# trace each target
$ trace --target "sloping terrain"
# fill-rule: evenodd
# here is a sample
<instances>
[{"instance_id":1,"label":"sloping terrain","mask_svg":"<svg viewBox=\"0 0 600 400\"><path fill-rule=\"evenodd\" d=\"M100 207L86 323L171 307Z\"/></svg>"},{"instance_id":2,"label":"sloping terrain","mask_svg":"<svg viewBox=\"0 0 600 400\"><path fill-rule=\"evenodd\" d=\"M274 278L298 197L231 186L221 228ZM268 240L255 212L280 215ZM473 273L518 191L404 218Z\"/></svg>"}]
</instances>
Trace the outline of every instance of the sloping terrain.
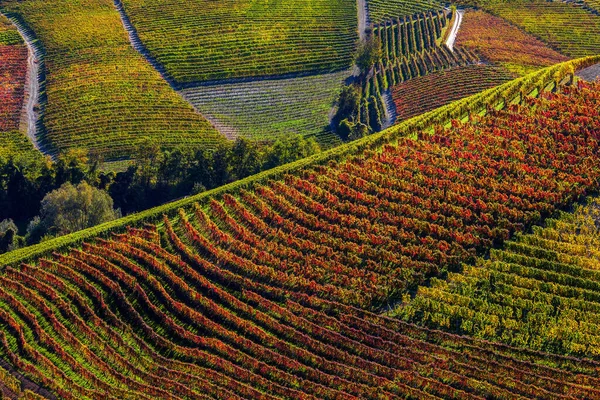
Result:
<instances>
[{"instance_id":1,"label":"sloping terrain","mask_svg":"<svg viewBox=\"0 0 600 400\"><path fill-rule=\"evenodd\" d=\"M600 17L590 12L579 5L570 2L535 0L516 0L512 1L484 0L478 3L485 9L532 34L563 54L573 58L589 55L595 55L600 53Z\"/></svg>"},{"instance_id":2,"label":"sloping terrain","mask_svg":"<svg viewBox=\"0 0 600 400\"><path fill-rule=\"evenodd\" d=\"M462 67L456 67L409 80L392 87L392 97L395 104L398 122L424 113L454 101L502 84L515 78L503 68L484 65L470 65Z\"/></svg>"},{"instance_id":3,"label":"sloping terrain","mask_svg":"<svg viewBox=\"0 0 600 400\"><path fill-rule=\"evenodd\" d=\"M597 187L600 170L598 154L600 119L593 112L600 104L599 87L584 85L503 109L447 129L437 126L435 134L394 140L382 133L379 141L363 140L372 150L325 164L306 166L275 179L251 180L235 191L222 189L219 196L207 195L167 206L161 223L144 224L64 250L54 249L23 264L4 267L0 276L0 344L3 357L62 398L239 398L475 398L495 396L506 398L598 397L598 366L595 362L519 350L506 346L425 329L354 308L370 309L400 299L408 287L467 261ZM178 204L191 204L177 211Z\"/></svg>"},{"instance_id":4,"label":"sloping terrain","mask_svg":"<svg viewBox=\"0 0 600 400\"><path fill-rule=\"evenodd\" d=\"M530 72L534 69L551 65L565 61L567 57L550 48L543 42L502 19L482 11L469 10L465 13L463 22L456 42L458 46L467 48L477 52L487 61L504 67L511 71L522 74Z\"/></svg>"},{"instance_id":5,"label":"sloping terrain","mask_svg":"<svg viewBox=\"0 0 600 400\"><path fill-rule=\"evenodd\" d=\"M22 159L31 159L39 156L24 133L20 132L22 112L24 106L28 50L17 30L4 16L0 15L0 157L8 158L12 156Z\"/></svg>"},{"instance_id":6,"label":"sloping terrain","mask_svg":"<svg viewBox=\"0 0 600 400\"><path fill-rule=\"evenodd\" d=\"M125 11L133 24L142 42L149 52L178 84L214 80L307 72L330 72L348 69L352 62L352 55L357 38L357 22L356 1L352 0L280 0L265 2L242 0L211 1L157 0L123 0Z\"/></svg>"},{"instance_id":7,"label":"sloping terrain","mask_svg":"<svg viewBox=\"0 0 600 400\"><path fill-rule=\"evenodd\" d=\"M409 16L427 11L440 9L442 6L442 2L431 0L368 0L367 3L371 22L376 24L382 22L387 19Z\"/></svg>"},{"instance_id":8,"label":"sloping terrain","mask_svg":"<svg viewBox=\"0 0 600 400\"><path fill-rule=\"evenodd\" d=\"M182 90L183 94L188 101L205 116L220 126L220 132L228 132L230 137L245 137L260 141L273 141L279 138L285 138L293 135L314 136L327 147L336 136L329 131L329 115L345 79L350 75L348 71L341 72L304 77L278 80L258 80L249 82L203 86Z\"/></svg>"},{"instance_id":9,"label":"sloping terrain","mask_svg":"<svg viewBox=\"0 0 600 400\"><path fill-rule=\"evenodd\" d=\"M462 274L451 274L448 281L435 280L431 288L421 288L413 302L400 312L408 319L417 320L429 326L438 327L491 340L500 340L509 344L558 353L598 358L600 354L598 335L598 298L600 255L600 202L592 198L585 206L579 206L573 214L563 213L560 218L549 220L545 228L535 227L532 234L520 236L514 241L508 242L501 250L493 250L489 259L478 259L475 265L466 265Z\"/></svg>"},{"instance_id":10,"label":"sloping terrain","mask_svg":"<svg viewBox=\"0 0 600 400\"><path fill-rule=\"evenodd\" d=\"M40 140L56 153L71 148L86 148L107 158L129 157L139 143L149 139L166 148L184 144L209 148L224 138L164 81L156 71L132 48L113 3L109 0L33 0L24 2L5 0L0 2L0 8L34 31L43 50L45 65L45 114L42 121L46 132Z\"/></svg>"}]
</instances>

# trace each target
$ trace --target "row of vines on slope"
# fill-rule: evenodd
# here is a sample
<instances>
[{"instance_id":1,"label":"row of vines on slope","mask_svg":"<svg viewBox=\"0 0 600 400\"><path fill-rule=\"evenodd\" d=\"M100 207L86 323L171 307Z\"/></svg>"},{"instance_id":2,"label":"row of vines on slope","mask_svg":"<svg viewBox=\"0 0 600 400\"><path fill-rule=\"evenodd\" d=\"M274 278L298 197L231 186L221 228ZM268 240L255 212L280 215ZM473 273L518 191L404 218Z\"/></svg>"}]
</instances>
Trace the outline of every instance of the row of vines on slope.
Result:
<instances>
[{"instance_id":1,"label":"row of vines on slope","mask_svg":"<svg viewBox=\"0 0 600 400\"><path fill-rule=\"evenodd\" d=\"M420 321L425 324L488 339L498 340L515 345L559 353L579 355L600 358L598 327L600 320L600 298L597 291L600 286L600 204L599 199L592 199L584 206L579 206L574 213L563 213L560 218L549 220L545 228L536 227L533 234L520 236L514 241L509 242L500 250L493 250L489 259L480 259L473 265L465 266L464 274L450 274L448 281L434 280L432 287L420 289L416 299L406 307L397 311L407 319Z\"/></svg>"},{"instance_id":2,"label":"row of vines on slope","mask_svg":"<svg viewBox=\"0 0 600 400\"><path fill-rule=\"evenodd\" d=\"M389 19L374 26L372 36L381 49L381 58L370 71L365 71L360 80L361 85L360 102L356 115L350 123L364 125L371 131L378 131L386 127L386 112L384 95L391 88L398 84L442 70L476 63L480 60L474 53L458 48L453 51L441 43L445 30L449 29L448 22L451 17L443 10L437 10L410 16Z\"/></svg>"},{"instance_id":3,"label":"row of vines on slope","mask_svg":"<svg viewBox=\"0 0 600 400\"><path fill-rule=\"evenodd\" d=\"M62 152L72 148L85 148L106 158L128 157L141 142L150 140L165 148L171 148L181 145L211 148L225 139L162 79L160 75L132 48L112 0L37 0L24 2L11 0L1 0L0 8L27 29L34 32L44 53L45 78L43 125L46 131L40 136L41 144L53 152Z\"/></svg>"},{"instance_id":4,"label":"row of vines on slope","mask_svg":"<svg viewBox=\"0 0 600 400\"><path fill-rule=\"evenodd\" d=\"M39 156L28 139L20 130L22 112L24 105L28 50L16 28L4 16L0 15L0 157L8 157L13 156L26 159L35 158Z\"/></svg>"},{"instance_id":5,"label":"row of vines on slope","mask_svg":"<svg viewBox=\"0 0 600 400\"><path fill-rule=\"evenodd\" d=\"M514 78L502 67L483 65L469 65L469 66L454 68L434 73L395 85L392 89L392 94L396 109L398 122L424 113L473 94L478 93L485 89L498 86Z\"/></svg>"},{"instance_id":6,"label":"row of vines on slope","mask_svg":"<svg viewBox=\"0 0 600 400\"><path fill-rule=\"evenodd\" d=\"M496 15L532 34L563 54L572 57L580 57L600 54L600 18L596 15L585 9L579 4L572 2L566 2L559 0L548 1L542 0L516 0L512 1L496 0L462 0L463 3L476 4Z\"/></svg>"},{"instance_id":7,"label":"row of vines on slope","mask_svg":"<svg viewBox=\"0 0 600 400\"><path fill-rule=\"evenodd\" d=\"M137 31L142 42L154 58L165 67L168 75L181 85L204 81L297 73L331 72L349 69L357 37L356 30L357 23L356 0L316 0L309 2L302 0L282 0L263 2L236 0L191 2L183 0L174 0L166 2L159 0L122 0L125 10Z\"/></svg>"},{"instance_id":8,"label":"row of vines on slope","mask_svg":"<svg viewBox=\"0 0 600 400\"><path fill-rule=\"evenodd\" d=\"M599 398L600 363L528 351L428 329L373 314L365 309L399 298L402 289L444 269L455 270L459 264L596 188L600 174L600 118L592 112L600 103L598 86L582 85L497 112L437 133L387 144L382 150L354 157L206 200L163 220L161 226L147 224L26 264L5 267L0 275L0 353L16 367L63 398L264 398L368 399L421 398Z\"/></svg>"}]
</instances>

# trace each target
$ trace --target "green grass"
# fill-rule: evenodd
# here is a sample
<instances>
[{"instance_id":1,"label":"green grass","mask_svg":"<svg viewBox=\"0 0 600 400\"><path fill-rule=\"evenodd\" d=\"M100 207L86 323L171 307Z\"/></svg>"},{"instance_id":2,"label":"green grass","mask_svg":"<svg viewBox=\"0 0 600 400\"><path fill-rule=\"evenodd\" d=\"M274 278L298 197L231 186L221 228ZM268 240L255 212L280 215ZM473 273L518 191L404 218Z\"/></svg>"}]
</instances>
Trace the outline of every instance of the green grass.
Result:
<instances>
[{"instance_id":1,"label":"green grass","mask_svg":"<svg viewBox=\"0 0 600 400\"><path fill-rule=\"evenodd\" d=\"M103 155L108 159L129 156L139 143L148 138L166 148L182 145L209 147L224 139L218 132L170 87L143 57L132 48L112 0L35 0L24 2L10 0L0 2L1 10L9 13L34 32L44 50L46 104L43 122L46 130L41 142L53 151L61 152L71 148L86 148Z\"/></svg>"},{"instance_id":2,"label":"green grass","mask_svg":"<svg viewBox=\"0 0 600 400\"><path fill-rule=\"evenodd\" d=\"M136 29L142 42L157 61L163 65L170 76L179 83L304 72L318 72L334 71L348 68L352 61L352 54L357 38L357 23L356 0L285 0L263 1L239 0L204 1L166 0L123 0L126 12Z\"/></svg>"},{"instance_id":3,"label":"green grass","mask_svg":"<svg viewBox=\"0 0 600 400\"><path fill-rule=\"evenodd\" d=\"M443 3L435 0L368 0L368 5L371 22L376 23L382 22L386 19L412 15L418 13L431 10L437 10L442 7Z\"/></svg>"},{"instance_id":4,"label":"green grass","mask_svg":"<svg viewBox=\"0 0 600 400\"><path fill-rule=\"evenodd\" d=\"M211 121L217 121L221 131L232 137L240 136L260 141L271 141L292 136L314 136L327 142L336 137L329 132L329 115L343 82L351 74L346 71L342 72L281 80L268 80L210 86L201 86L183 91L184 96L204 115Z\"/></svg>"},{"instance_id":5,"label":"green grass","mask_svg":"<svg viewBox=\"0 0 600 400\"><path fill-rule=\"evenodd\" d=\"M502 1L494 0L479 1L484 8L531 33L548 44L553 48L570 57L579 57L600 54L600 18L579 6L558 1L528 0Z\"/></svg>"}]
</instances>

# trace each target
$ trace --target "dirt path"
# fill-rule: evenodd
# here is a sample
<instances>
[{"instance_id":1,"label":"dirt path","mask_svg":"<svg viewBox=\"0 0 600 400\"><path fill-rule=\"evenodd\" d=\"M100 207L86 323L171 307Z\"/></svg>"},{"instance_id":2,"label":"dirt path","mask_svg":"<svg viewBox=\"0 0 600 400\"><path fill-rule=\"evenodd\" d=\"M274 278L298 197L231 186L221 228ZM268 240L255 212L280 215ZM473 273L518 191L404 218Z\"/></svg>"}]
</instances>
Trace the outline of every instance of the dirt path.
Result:
<instances>
[{"instance_id":1,"label":"dirt path","mask_svg":"<svg viewBox=\"0 0 600 400\"><path fill-rule=\"evenodd\" d=\"M391 92L388 88L388 90L382 92L382 98L385 109L385 120L383 124L382 129L386 129L394 124L397 118L396 106L395 105L392 97Z\"/></svg>"},{"instance_id":2,"label":"dirt path","mask_svg":"<svg viewBox=\"0 0 600 400\"><path fill-rule=\"evenodd\" d=\"M600 63L594 65L587 68L583 69L576 73L576 77L577 76L587 81L593 81L599 79L600 79Z\"/></svg>"},{"instance_id":3,"label":"dirt path","mask_svg":"<svg viewBox=\"0 0 600 400\"><path fill-rule=\"evenodd\" d=\"M453 51L454 44L461 25L463 19L464 11L462 10L457 10L456 15L456 17L454 21L454 25L452 26L451 31L448 37L446 42L446 46L452 51Z\"/></svg>"},{"instance_id":4,"label":"dirt path","mask_svg":"<svg viewBox=\"0 0 600 400\"><path fill-rule=\"evenodd\" d=\"M37 124L39 117L39 104L40 84L39 75L40 69L39 65L41 54L34 44L36 39L32 34L15 21L9 18L23 39L28 49L27 70L25 88L25 96L21 120L21 127L36 149L43 152L39 144L37 137Z\"/></svg>"}]
</instances>

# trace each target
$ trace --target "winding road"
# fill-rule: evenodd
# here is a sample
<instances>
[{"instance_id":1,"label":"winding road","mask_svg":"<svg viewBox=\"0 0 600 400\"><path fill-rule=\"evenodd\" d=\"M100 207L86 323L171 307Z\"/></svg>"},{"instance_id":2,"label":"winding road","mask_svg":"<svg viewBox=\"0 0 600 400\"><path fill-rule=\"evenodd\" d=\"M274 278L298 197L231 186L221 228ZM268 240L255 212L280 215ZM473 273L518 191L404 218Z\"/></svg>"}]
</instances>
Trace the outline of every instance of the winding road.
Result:
<instances>
[{"instance_id":1,"label":"winding road","mask_svg":"<svg viewBox=\"0 0 600 400\"><path fill-rule=\"evenodd\" d=\"M453 51L454 44L461 25L463 19L464 11L462 10L457 10L456 13L456 17L454 20L454 25L452 26L451 31L448 37L446 42L446 46L452 51Z\"/></svg>"},{"instance_id":2,"label":"winding road","mask_svg":"<svg viewBox=\"0 0 600 400\"><path fill-rule=\"evenodd\" d=\"M595 80L600 79L600 63L599 63L586 68L581 70L576 73L577 76L585 80L590 82Z\"/></svg>"}]
</instances>

